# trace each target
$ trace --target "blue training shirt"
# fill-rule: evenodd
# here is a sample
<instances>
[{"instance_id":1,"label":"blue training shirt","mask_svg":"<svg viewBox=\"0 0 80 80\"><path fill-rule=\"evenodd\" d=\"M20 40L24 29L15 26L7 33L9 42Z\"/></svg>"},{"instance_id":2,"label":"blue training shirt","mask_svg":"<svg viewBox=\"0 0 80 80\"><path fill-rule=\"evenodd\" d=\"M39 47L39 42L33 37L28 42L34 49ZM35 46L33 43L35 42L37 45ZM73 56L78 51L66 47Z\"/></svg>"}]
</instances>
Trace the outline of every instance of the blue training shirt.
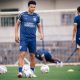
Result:
<instances>
[{"instance_id":1,"label":"blue training shirt","mask_svg":"<svg viewBox=\"0 0 80 80\"><path fill-rule=\"evenodd\" d=\"M75 17L74 20L74 24L77 24L77 32L76 36L80 36L80 15L79 15Z\"/></svg>"},{"instance_id":2,"label":"blue training shirt","mask_svg":"<svg viewBox=\"0 0 80 80\"><path fill-rule=\"evenodd\" d=\"M26 11L20 14L18 19L20 22L20 39L29 38L35 38L36 36L36 29L39 22L40 24L40 19L39 15L35 13L31 14L30 14Z\"/></svg>"}]
</instances>

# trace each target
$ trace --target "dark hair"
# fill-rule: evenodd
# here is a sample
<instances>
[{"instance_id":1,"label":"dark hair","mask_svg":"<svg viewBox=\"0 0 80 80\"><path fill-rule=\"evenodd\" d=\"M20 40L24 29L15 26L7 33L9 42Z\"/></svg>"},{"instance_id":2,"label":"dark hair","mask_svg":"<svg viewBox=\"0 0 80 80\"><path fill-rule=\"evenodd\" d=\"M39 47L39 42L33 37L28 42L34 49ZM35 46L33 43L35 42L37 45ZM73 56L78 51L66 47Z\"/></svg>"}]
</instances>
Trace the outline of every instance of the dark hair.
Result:
<instances>
[{"instance_id":1,"label":"dark hair","mask_svg":"<svg viewBox=\"0 0 80 80\"><path fill-rule=\"evenodd\" d=\"M77 9L77 10L80 14L80 5Z\"/></svg>"},{"instance_id":2,"label":"dark hair","mask_svg":"<svg viewBox=\"0 0 80 80\"><path fill-rule=\"evenodd\" d=\"M36 5L36 2L33 0L32 0L28 2L28 6L30 6L30 4Z\"/></svg>"}]
</instances>

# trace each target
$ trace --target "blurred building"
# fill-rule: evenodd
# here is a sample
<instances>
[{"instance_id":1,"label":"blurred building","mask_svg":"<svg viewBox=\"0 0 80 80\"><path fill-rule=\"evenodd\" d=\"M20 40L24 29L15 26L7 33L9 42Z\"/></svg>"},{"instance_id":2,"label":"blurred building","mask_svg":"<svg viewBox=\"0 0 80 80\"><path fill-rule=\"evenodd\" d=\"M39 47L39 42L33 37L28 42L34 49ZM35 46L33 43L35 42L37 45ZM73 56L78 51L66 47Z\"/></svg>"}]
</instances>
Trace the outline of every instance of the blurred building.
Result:
<instances>
[{"instance_id":1,"label":"blurred building","mask_svg":"<svg viewBox=\"0 0 80 80\"><path fill-rule=\"evenodd\" d=\"M37 11L42 11L38 13L40 14L43 27L44 33L45 47L49 49L53 54L54 51L54 56L59 58L63 61L70 55L71 51L69 51L69 47L67 47L67 45L71 46L71 40L73 24L73 20L76 13L76 9L79 5L80 7L80 0L35 0L37 3ZM27 8L27 4L29 0L0 0L0 63L3 64L8 64L13 63L17 60L18 54L18 46L16 46L15 41L15 33L14 35L15 29L15 24L20 10L21 11L26 11L28 7ZM37 41L37 47L42 47L41 42L38 38ZM74 55L72 62L78 61ZM68 56L65 56L66 55Z\"/></svg>"},{"instance_id":2,"label":"blurred building","mask_svg":"<svg viewBox=\"0 0 80 80\"><path fill-rule=\"evenodd\" d=\"M76 6L80 6L80 0L35 0L37 3L37 9L40 10L46 10L44 9L48 10L51 9L49 10L54 9L72 9L78 7ZM12 10L10 9L15 10L21 10L22 11L27 9L27 2L30 0L0 0L0 11L7 10Z\"/></svg>"},{"instance_id":3,"label":"blurred building","mask_svg":"<svg viewBox=\"0 0 80 80\"><path fill-rule=\"evenodd\" d=\"M63 40L69 39L70 41L71 37L71 31L69 31L73 28L71 27L66 27L66 28L62 26L72 26L73 22L73 18L75 14L75 12L74 11L68 12L69 11L65 12L65 11L63 12L52 12L40 13L41 18L43 19L43 24L44 28L45 40L49 40L50 39L50 35L51 37L51 41L56 40L60 39L58 38L62 39L62 38L59 37L63 36L65 36L66 34L66 38L64 37L63 38ZM0 42L14 42L14 27L16 22L17 16L19 14L8 14L8 13L5 15L4 16L5 13L2 14L1 12L14 12L23 11L27 10L27 4L29 0L0 0ZM35 0L37 3L37 10L55 10L64 9L62 10L67 9L76 9L78 5L79 7L80 3L80 0ZM55 38L56 39L52 38L52 37L53 35ZM57 25L58 26L61 26L59 27L58 28L57 30ZM53 32L55 33L52 33Z\"/></svg>"}]
</instances>

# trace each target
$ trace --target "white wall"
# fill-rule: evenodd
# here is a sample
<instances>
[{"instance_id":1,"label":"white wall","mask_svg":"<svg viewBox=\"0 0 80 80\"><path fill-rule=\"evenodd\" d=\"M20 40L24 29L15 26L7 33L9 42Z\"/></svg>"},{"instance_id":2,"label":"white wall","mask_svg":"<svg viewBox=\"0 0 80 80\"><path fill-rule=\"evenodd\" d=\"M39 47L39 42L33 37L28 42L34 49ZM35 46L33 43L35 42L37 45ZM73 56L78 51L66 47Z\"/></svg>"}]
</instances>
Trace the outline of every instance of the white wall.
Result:
<instances>
[{"instance_id":1,"label":"white wall","mask_svg":"<svg viewBox=\"0 0 80 80\"><path fill-rule=\"evenodd\" d=\"M7 27L1 28L0 26L0 42L14 42L15 40L15 33L14 35L15 31L15 28L14 27L10 27L6 28Z\"/></svg>"},{"instance_id":2,"label":"white wall","mask_svg":"<svg viewBox=\"0 0 80 80\"><path fill-rule=\"evenodd\" d=\"M27 8L27 2L30 0L2 0L4 1L0 1L0 9L14 8L18 8L23 11L24 10L28 9ZM53 1L54 0L35 0L37 3L37 8L38 10L49 9L53 9L54 8Z\"/></svg>"},{"instance_id":3,"label":"white wall","mask_svg":"<svg viewBox=\"0 0 80 80\"><path fill-rule=\"evenodd\" d=\"M80 0L35 0L37 3L37 8L38 10L51 9L72 9L78 7L76 6L80 6ZM13 8L18 8L23 11L24 10L28 9L27 8L27 2L30 0L0 0L0 9Z\"/></svg>"},{"instance_id":4,"label":"white wall","mask_svg":"<svg viewBox=\"0 0 80 80\"><path fill-rule=\"evenodd\" d=\"M23 3L24 5L23 0L4 0L0 2L0 8L3 9L4 9L17 8L19 9L19 7L22 11L24 6Z\"/></svg>"},{"instance_id":5,"label":"white wall","mask_svg":"<svg viewBox=\"0 0 80 80\"><path fill-rule=\"evenodd\" d=\"M78 7L79 5L80 7L80 0L56 0L56 9L73 9Z\"/></svg>"},{"instance_id":6,"label":"white wall","mask_svg":"<svg viewBox=\"0 0 80 80\"><path fill-rule=\"evenodd\" d=\"M68 40L66 39L71 40L72 31L71 33L72 30L72 27L71 26L65 27L60 25L60 18L59 18L57 14L57 16L55 15L52 17L49 16L51 15L46 15L45 17L44 15L42 16L44 19L44 23L45 29L44 31L45 35L45 39L48 40ZM37 8L38 10L49 9L64 9L68 8L66 9L75 8L80 5L80 0L36 0L37 4ZM23 11L24 10L28 9L27 8L27 2L30 0L0 0L0 9L13 8L18 8ZM14 27L2 28L0 26L0 42L14 42ZM47 27L45 26L49 24L54 26L50 27ZM57 24L61 26L59 27L58 27L54 25L58 25Z\"/></svg>"},{"instance_id":7,"label":"white wall","mask_svg":"<svg viewBox=\"0 0 80 80\"><path fill-rule=\"evenodd\" d=\"M47 9L45 10L50 9L48 10L54 9L54 0L36 0L37 4L37 8L38 10L42 10Z\"/></svg>"}]
</instances>

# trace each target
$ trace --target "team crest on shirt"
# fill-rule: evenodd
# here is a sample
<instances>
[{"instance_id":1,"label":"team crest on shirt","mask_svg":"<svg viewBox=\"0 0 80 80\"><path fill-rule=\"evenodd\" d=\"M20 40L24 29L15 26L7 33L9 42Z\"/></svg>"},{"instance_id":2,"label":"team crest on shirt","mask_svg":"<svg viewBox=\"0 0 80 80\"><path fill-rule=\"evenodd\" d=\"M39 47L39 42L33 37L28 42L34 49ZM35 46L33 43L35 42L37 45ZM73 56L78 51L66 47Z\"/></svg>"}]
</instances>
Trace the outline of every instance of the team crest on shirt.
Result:
<instances>
[{"instance_id":1,"label":"team crest on shirt","mask_svg":"<svg viewBox=\"0 0 80 80\"><path fill-rule=\"evenodd\" d=\"M18 47L21 49L22 47L23 46Z\"/></svg>"},{"instance_id":2,"label":"team crest on shirt","mask_svg":"<svg viewBox=\"0 0 80 80\"><path fill-rule=\"evenodd\" d=\"M33 20L36 22L36 18L34 16Z\"/></svg>"}]
</instances>

